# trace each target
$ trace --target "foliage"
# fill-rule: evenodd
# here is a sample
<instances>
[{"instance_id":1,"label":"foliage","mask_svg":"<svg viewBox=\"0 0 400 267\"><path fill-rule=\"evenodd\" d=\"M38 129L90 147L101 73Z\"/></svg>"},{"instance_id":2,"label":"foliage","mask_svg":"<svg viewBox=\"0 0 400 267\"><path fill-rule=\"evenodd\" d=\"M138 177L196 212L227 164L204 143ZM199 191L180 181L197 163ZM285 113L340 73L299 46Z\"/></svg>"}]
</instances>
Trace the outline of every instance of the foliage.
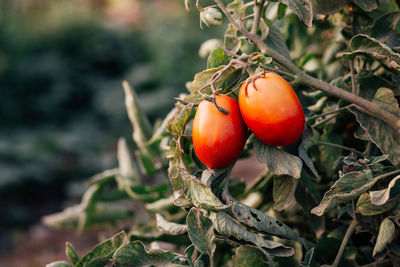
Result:
<instances>
[{"instance_id":1,"label":"foliage","mask_svg":"<svg viewBox=\"0 0 400 267\"><path fill-rule=\"evenodd\" d=\"M125 81L124 86L128 113L133 126L133 138L138 148L132 157L124 141L119 144L119 169L105 172L91 179L90 186L77 207L44 218L44 222L55 227L73 227L82 231L95 225L114 223L120 219L111 208L108 214L98 211L102 206L143 202L144 206L132 211L147 215L146 225L140 224L140 218L133 216L134 221L127 233L127 241L117 236L99 245L81 259L68 244L70 261L77 266L92 266L93 261L104 263L107 258L114 266L247 266L255 265L284 266L317 266L333 262L333 266L357 266L377 261L396 262L400 260L398 239L399 223L399 157L400 124L399 93L400 79L398 66L400 26L397 25L399 8L394 1L339 1L334 5L328 1L317 0L271 1L231 1L225 6L220 0L215 0L216 6L229 19L224 45L211 52L208 59L208 69L196 74L187 94L179 96L175 107L158 127L152 130L140 109L133 90ZM270 147L251 135L242 155L256 154L257 159L266 165L267 171L244 189L237 191L234 180L231 176L232 166L222 169L207 169L196 157L191 140L191 124L196 107L203 98L212 102L216 94L230 94L236 98L236 89L248 75L274 70L291 82L300 98L307 117L304 133L298 142L287 147ZM150 186L143 180L153 173L167 173L174 194L169 193L169 181ZM157 240L175 244L177 249L173 251L165 251L156 247L150 249L143 244ZM202 13L201 1L197 1L196 6ZM191 8L191 1L185 0L186 8ZM249 197L262 199L249 201Z\"/></svg>"}]
</instances>

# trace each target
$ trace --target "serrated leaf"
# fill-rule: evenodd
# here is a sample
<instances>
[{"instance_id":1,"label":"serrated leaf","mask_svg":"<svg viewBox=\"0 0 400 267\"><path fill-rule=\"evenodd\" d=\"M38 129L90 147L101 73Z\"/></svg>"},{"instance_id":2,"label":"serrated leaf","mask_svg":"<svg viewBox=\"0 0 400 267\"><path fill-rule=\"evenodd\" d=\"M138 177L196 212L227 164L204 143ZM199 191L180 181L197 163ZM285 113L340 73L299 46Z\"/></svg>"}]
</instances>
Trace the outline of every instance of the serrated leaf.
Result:
<instances>
[{"instance_id":1,"label":"serrated leaf","mask_svg":"<svg viewBox=\"0 0 400 267\"><path fill-rule=\"evenodd\" d=\"M195 208L192 208L187 215L186 222L188 226L188 231L189 237L192 242L199 251L204 254L208 254L211 263L213 261L213 256L216 248L215 241L214 243L215 237L213 223L207 217L203 216L199 210Z\"/></svg>"},{"instance_id":2,"label":"serrated leaf","mask_svg":"<svg viewBox=\"0 0 400 267\"><path fill-rule=\"evenodd\" d=\"M233 257L232 264L233 262L233 267L263 267L267 265L268 259L264 253L255 247L246 245L242 245L236 249L235 254Z\"/></svg>"},{"instance_id":3,"label":"serrated leaf","mask_svg":"<svg viewBox=\"0 0 400 267\"><path fill-rule=\"evenodd\" d=\"M372 177L372 173L368 168L363 171L356 171L347 173L337 180L330 190L325 193L323 198L320 204L312 209L311 212L312 213L319 216L323 215L327 209L334 207L341 203L349 201L355 198L364 193L376 183L380 178L379 176L375 177Z\"/></svg>"},{"instance_id":4,"label":"serrated leaf","mask_svg":"<svg viewBox=\"0 0 400 267\"><path fill-rule=\"evenodd\" d=\"M127 242L127 237L124 231L123 231L112 237L108 239L96 246L88 253L84 256L82 258L76 265L76 267L91 266L102 266L108 263L112 256L115 251L121 246Z\"/></svg>"},{"instance_id":5,"label":"serrated leaf","mask_svg":"<svg viewBox=\"0 0 400 267\"><path fill-rule=\"evenodd\" d=\"M310 0L278 0L279 2L283 3L288 6L288 8L292 10L299 18L302 21L308 26L311 27L312 25L313 13L312 6Z\"/></svg>"},{"instance_id":6,"label":"serrated leaf","mask_svg":"<svg viewBox=\"0 0 400 267\"><path fill-rule=\"evenodd\" d=\"M294 250L279 243L272 241L267 240L255 233L248 231L244 228L236 223L231 217L224 212L220 212L214 213L213 211L210 215L210 219L212 220L215 230L221 235L227 238L232 237L236 239L251 243L264 250L268 253L274 256L284 257L288 257L294 255Z\"/></svg>"},{"instance_id":7,"label":"serrated leaf","mask_svg":"<svg viewBox=\"0 0 400 267\"><path fill-rule=\"evenodd\" d=\"M266 163L269 170L276 175L288 175L294 178L300 178L302 167L302 162L299 158L284 151L275 147L267 145L262 142L257 138L254 143L254 147L258 161L263 162L261 163Z\"/></svg>"},{"instance_id":8,"label":"serrated leaf","mask_svg":"<svg viewBox=\"0 0 400 267\"><path fill-rule=\"evenodd\" d=\"M398 22L400 18L400 11L396 11L398 12L394 12L388 13L378 18L375 22L372 29L372 34L375 38L384 40L388 38L390 34L394 31Z\"/></svg>"},{"instance_id":9,"label":"serrated leaf","mask_svg":"<svg viewBox=\"0 0 400 267\"><path fill-rule=\"evenodd\" d=\"M251 228L256 230L261 233L266 234L273 235L278 237L297 241L302 242L300 237L292 229L275 218L269 216L254 208L245 205L239 202L234 201L232 204L232 213L235 219L241 223Z\"/></svg>"},{"instance_id":10,"label":"serrated leaf","mask_svg":"<svg viewBox=\"0 0 400 267\"><path fill-rule=\"evenodd\" d=\"M281 33L278 27L273 24L272 24L270 25L269 26L269 30L267 38L265 39L265 43L272 49L289 60L291 60L289 50Z\"/></svg>"},{"instance_id":11,"label":"serrated leaf","mask_svg":"<svg viewBox=\"0 0 400 267\"><path fill-rule=\"evenodd\" d=\"M369 192L372 204L377 205L377 206L384 205L392 196L392 198L397 195L400 194L400 183L398 183L399 179L400 179L400 175L391 180L387 188L385 189L380 190L376 191L371 191Z\"/></svg>"},{"instance_id":12,"label":"serrated leaf","mask_svg":"<svg viewBox=\"0 0 400 267\"><path fill-rule=\"evenodd\" d=\"M145 149L145 145L148 140L150 140L152 131L151 126L145 114L141 108L137 97L135 92L131 86L129 85L127 81L123 81L123 86L125 93L125 102L128 115L129 118L133 127L133 139L137 145L141 149Z\"/></svg>"},{"instance_id":13,"label":"serrated leaf","mask_svg":"<svg viewBox=\"0 0 400 267\"><path fill-rule=\"evenodd\" d=\"M388 218L387 218L382 221L382 222L380 226L379 232L376 243L374 247L373 253L373 257L374 257L379 253L383 251L393 240L395 235L395 226L393 222Z\"/></svg>"},{"instance_id":14,"label":"serrated leaf","mask_svg":"<svg viewBox=\"0 0 400 267\"><path fill-rule=\"evenodd\" d=\"M207 69L219 67L221 65L228 62L231 58L230 56L226 56L223 49L221 48L216 48L218 49L214 49L210 54L207 60Z\"/></svg>"},{"instance_id":15,"label":"serrated leaf","mask_svg":"<svg viewBox=\"0 0 400 267\"><path fill-rule=\"evenodd\" d=\"M74 265L78 263L80 260L80 258L73 246L70 242L66 242L66 248L65 253L68 258Z\"/></svg>"},{"instance_id":16,"label":"serrated leaf","mask_svg":"<svg viewBox=\"0 0 400 267\"><path fill-rule=\"evenodd\" d=\"M378 7L376 0L351 0L362 9L367 12L370 12Z\"/></svg>"},{"instance_id":17,"label":"serrated leaf","mask_svg":"<svg viewBox=\"0 0 400 267\"><path fill-rule=\"evenodd\" d=\"M46 263L46 267L71 267L73 266L68 263L69 262L63 261L58 261L54 262L51 263L47 264Z\"/></svg>"},{"instance_id":18,"label":"serrated leaf","mask_svg":"<svg viewBox=\"0 0 400 267\"><path fill-rule=\"evenodd\" d=\"M349 45L351 52L345 52L340 54L346 57L353 57L357 55L367 55L380 61L387 66L396 70L400 72L400 54L395 52L388 46L384 44L376 39L364 34L360 34L353 37L350 41Z\"/></svg>"},{"instance_id":19,"label":"serrated leaf","mask_svg":"<svg viewBox=\"0 0 400 267\"><path fill-rule=\"evenodd\" d=\"M285 175L281 176L274 176L273 181L273 191L274 207L277 211L281 211L289 208L293 205L295 204L295 198L294 194L297 186L298 180L293 178L293 177Z\"/></svg>"},{"instance_id":20,"label":"serrated leaf","mask_svg":"<svg viewBox=\"0 0 400 267\"><path fill-rule=\"evenodd\" d=\"M121 247L114 253L113 258L118 265L122 267L129 267L162 266L169 267L188 266L187 264L183 265L184 262L179 262L179 257L185 258L183 255L175 254L173 252L156 249L148 250L141 241L136 241L127 244Z\"/></svg>"},{"instance_id":21,"label":"serrated leaf","mask_svg":"<svg viewBox=\"0 0 400 267\"><path fill-rule=\"evenodd\" d=\"M314 12L318 14L327 15L336 13L344 8L348 1L346 0L337 0L333 1L319 0L312 0L312 5Z\"/></svg>"},{"instance_id":22,"label":"serrated leaf","mask_svg":"<svg viewBox=\"0 0 400 267\"><path fill-rule=\"evenodd\" d=\"M395 207L397 203L397 200L391 200L382 205L378 206L375 205L371 203L370 195L367 193L363 193L359 198L356 205L356 208L358 212L365 216L371 216L383 213L388 211Z\"/></svg>"},{"instance_id":23,"label":"serrated leaf","mask_svg":"<svg viewBox=\"0 0 400 267\"><path fill-rule=\"evenodd\" d=\"M378 146L382 153L389 155L388 160L392 162L396 166L400 165L400 135L390 126L384 122L376 118L363 113L356 110L351 110L356 116L357 120L368 135L369 139ZM379 88L372 102L376 104L387 111L399 117L400 117L400 110L399 105L394 95L393 91L387 88Z\"/></svg>"},{"instance_id":24,"label":"serrated leaf","mask_svg":"<svg viewBox=\"0 0 400 267\"><path fill-rule=\"evenodd\" d=\"M156 216L156 226L158 230L166 234L173 235L180 235L185 234L188 230L188 229L187 225L179 224L170 222L165 219L162 215L157 213Z\"/></svg>"},{"instance_id":25,"label":"serrated leaf","mask_svg":"<svg viewBox=\"0 0 400 267\"><path fill-rule=\"evenodd\" d=\"M314 164L308 154L308 150L318 142L319 138L319 133L314 129L313 129L307 125L302 134L302 140L300 145L298 149L299 153L299 157L303 160L306 165L317 179L319 176Z\"/></svg>"}]
</instances>

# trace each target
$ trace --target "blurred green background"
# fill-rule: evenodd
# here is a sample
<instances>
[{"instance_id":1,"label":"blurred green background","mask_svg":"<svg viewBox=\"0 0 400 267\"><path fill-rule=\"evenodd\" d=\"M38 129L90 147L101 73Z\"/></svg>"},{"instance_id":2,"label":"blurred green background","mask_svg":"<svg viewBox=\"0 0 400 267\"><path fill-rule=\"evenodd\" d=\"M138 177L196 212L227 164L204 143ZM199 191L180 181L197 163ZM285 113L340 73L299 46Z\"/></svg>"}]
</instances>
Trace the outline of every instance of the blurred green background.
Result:
<instances>
[{"instance_id":1,"label":"blurred green background","mask_svg":"<svg viewBox=\"0 0 400 267\"><path fill-rule=\"evenodd\" d=\"M43 215L58 211L72 202L78 202L84 189L83 180L102 170L116 166L116 147L118 137L123 136L130 140L132 130L125 111L124 98L121 82L126 79L136 88L142 105L152 122L165 115L173 105L175 96L185 91L185 82L192 80L195 73L205 68L206 62L198 57L199 46L203 41L220 35L221 28L200 30L198 12L185 13L183 0L40 0L1 0L0 5L0 213L0 254L9 252L15 244L16 236L21 236L31 226L38 223Z\"/></svg>"}]
</instances>

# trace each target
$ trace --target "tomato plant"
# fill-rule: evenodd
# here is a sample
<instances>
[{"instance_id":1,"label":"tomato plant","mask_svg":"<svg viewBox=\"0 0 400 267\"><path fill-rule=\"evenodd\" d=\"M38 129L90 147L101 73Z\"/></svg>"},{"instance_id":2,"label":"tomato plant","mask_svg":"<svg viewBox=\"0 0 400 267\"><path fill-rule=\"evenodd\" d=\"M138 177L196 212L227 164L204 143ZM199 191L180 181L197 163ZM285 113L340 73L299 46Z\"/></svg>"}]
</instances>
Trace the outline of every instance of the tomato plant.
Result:
<instances>
[{"instance_id":1,"label":"tomato plant","mask_svg":"<svg viewBox=\"0 0 400 267\"><path fill-rule=\"evenodd\" d=\"M217 95L215 104L205 100L200 103L197 109L193 124L192 132L194 149L199 159L208 167L213 169L226 167L235 161L241 153L247 138L247 130L241 117L237 100L227 96ZM218 110L218 108L223 108L225 112Z\"/></svg>"},{"instance_id":2,"label":"tomato plant","mask_svg":"<svg viewBox=\"0 0 400 267\"><path fill-rule=\"evenodd\" d=\"M96 225L132 218L129 230L103 242L81 259L69 244L66 253L75 266L103 265L110 263L119 266L299 266L371 266L375 265L392 266L400 262L400 246L395 240L400 224L400 110L399 106L400 86L400 8L394 0L346 0L333 2L324 0L226 1L214 0L213 13L218 16L216 26L220 24L220 14L224 14L227 27L222 43L211 51L207 60L207 69L197 73L187 85L187 91L179 96L172 112L153 130L141 110L133 90L124 82L127 108L134 130L133 136L137 148L133 158L123 138L119 143L118 152L119 167L100 174L91 179L81 204L43 219L47 224L59 228L68 227L83 230ZM256 159L264 168L249 183L236 179L231 162L239 155L247 136L238 110L253 133L247 140L242 155L256 155L240 162L254 168ZM142 202L140 214L147 214L148 220L143 223L141 216L131 216L121 202L129 199ZM141 180L161 172L170 178L168 182L150 185ZM163 242L172 243L177 248L170 251L159 249ZM204 1L198 0L195 5L199 12L204 12ZM195 151L208 168L203 167L193 155ZM186 9L194 9L190 0L185 0Z\"/></svg>"},{"instance_id":3,"label":"tomato plant","mask_svg":"<svg viewBox=\"0 0 400 267\"><path fill-rule=\"evenodd\" d=\"M284 146L292 144L298 140L304 128L305 122L304 112L295 92L288 82L278 75L270 72L271 73L264 73L258 77L251 77L240 87L239 98L240 112L246 124L253 133L261 140L269 145L278 146Z\"/></svg>"}]
</instances>

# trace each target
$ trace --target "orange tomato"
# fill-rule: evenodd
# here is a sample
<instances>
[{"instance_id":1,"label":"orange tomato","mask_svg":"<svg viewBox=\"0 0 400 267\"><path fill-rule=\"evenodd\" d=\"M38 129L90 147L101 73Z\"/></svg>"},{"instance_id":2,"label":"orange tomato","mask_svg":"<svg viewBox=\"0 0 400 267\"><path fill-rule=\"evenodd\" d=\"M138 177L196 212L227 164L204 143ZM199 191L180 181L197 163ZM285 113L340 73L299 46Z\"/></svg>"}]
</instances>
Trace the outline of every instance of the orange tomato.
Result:
<instances>
[{"instance_id":1,"label":"orange tomato","mask_svg":"<svg viewBox=\"0 0 400 267\"><path fill-rule=\"evenodd\" d=\"M241 86L239 94L239 104L242 117L249 129L262 141L267 144L274 146L285 146L295 143L300 136L305 126L305 116L300 102L296 94L290 84L279 75L272 73L266 73L264 77L248 78L254 79L255 89L252 80L248 83L245 83Z\"/></svg>"},{"instance_id":2,"label":"orange tomato","mask_svg":"<svg viewBox=\"0 0 400 267\"><path fill-rule=\"evenodd\" d=\"M199 160L208 167L213 169L226 167L235 161L238 157L243 149L248 135L248 131L241 117L239 108L238 101L230 97L222 95L216 95L216 103L230 113L226 114L219 111L214 104L208 101L204 100L200 103L196 112L193 124L192 132L194 149Z\"/></svg>"}]
</instances>

